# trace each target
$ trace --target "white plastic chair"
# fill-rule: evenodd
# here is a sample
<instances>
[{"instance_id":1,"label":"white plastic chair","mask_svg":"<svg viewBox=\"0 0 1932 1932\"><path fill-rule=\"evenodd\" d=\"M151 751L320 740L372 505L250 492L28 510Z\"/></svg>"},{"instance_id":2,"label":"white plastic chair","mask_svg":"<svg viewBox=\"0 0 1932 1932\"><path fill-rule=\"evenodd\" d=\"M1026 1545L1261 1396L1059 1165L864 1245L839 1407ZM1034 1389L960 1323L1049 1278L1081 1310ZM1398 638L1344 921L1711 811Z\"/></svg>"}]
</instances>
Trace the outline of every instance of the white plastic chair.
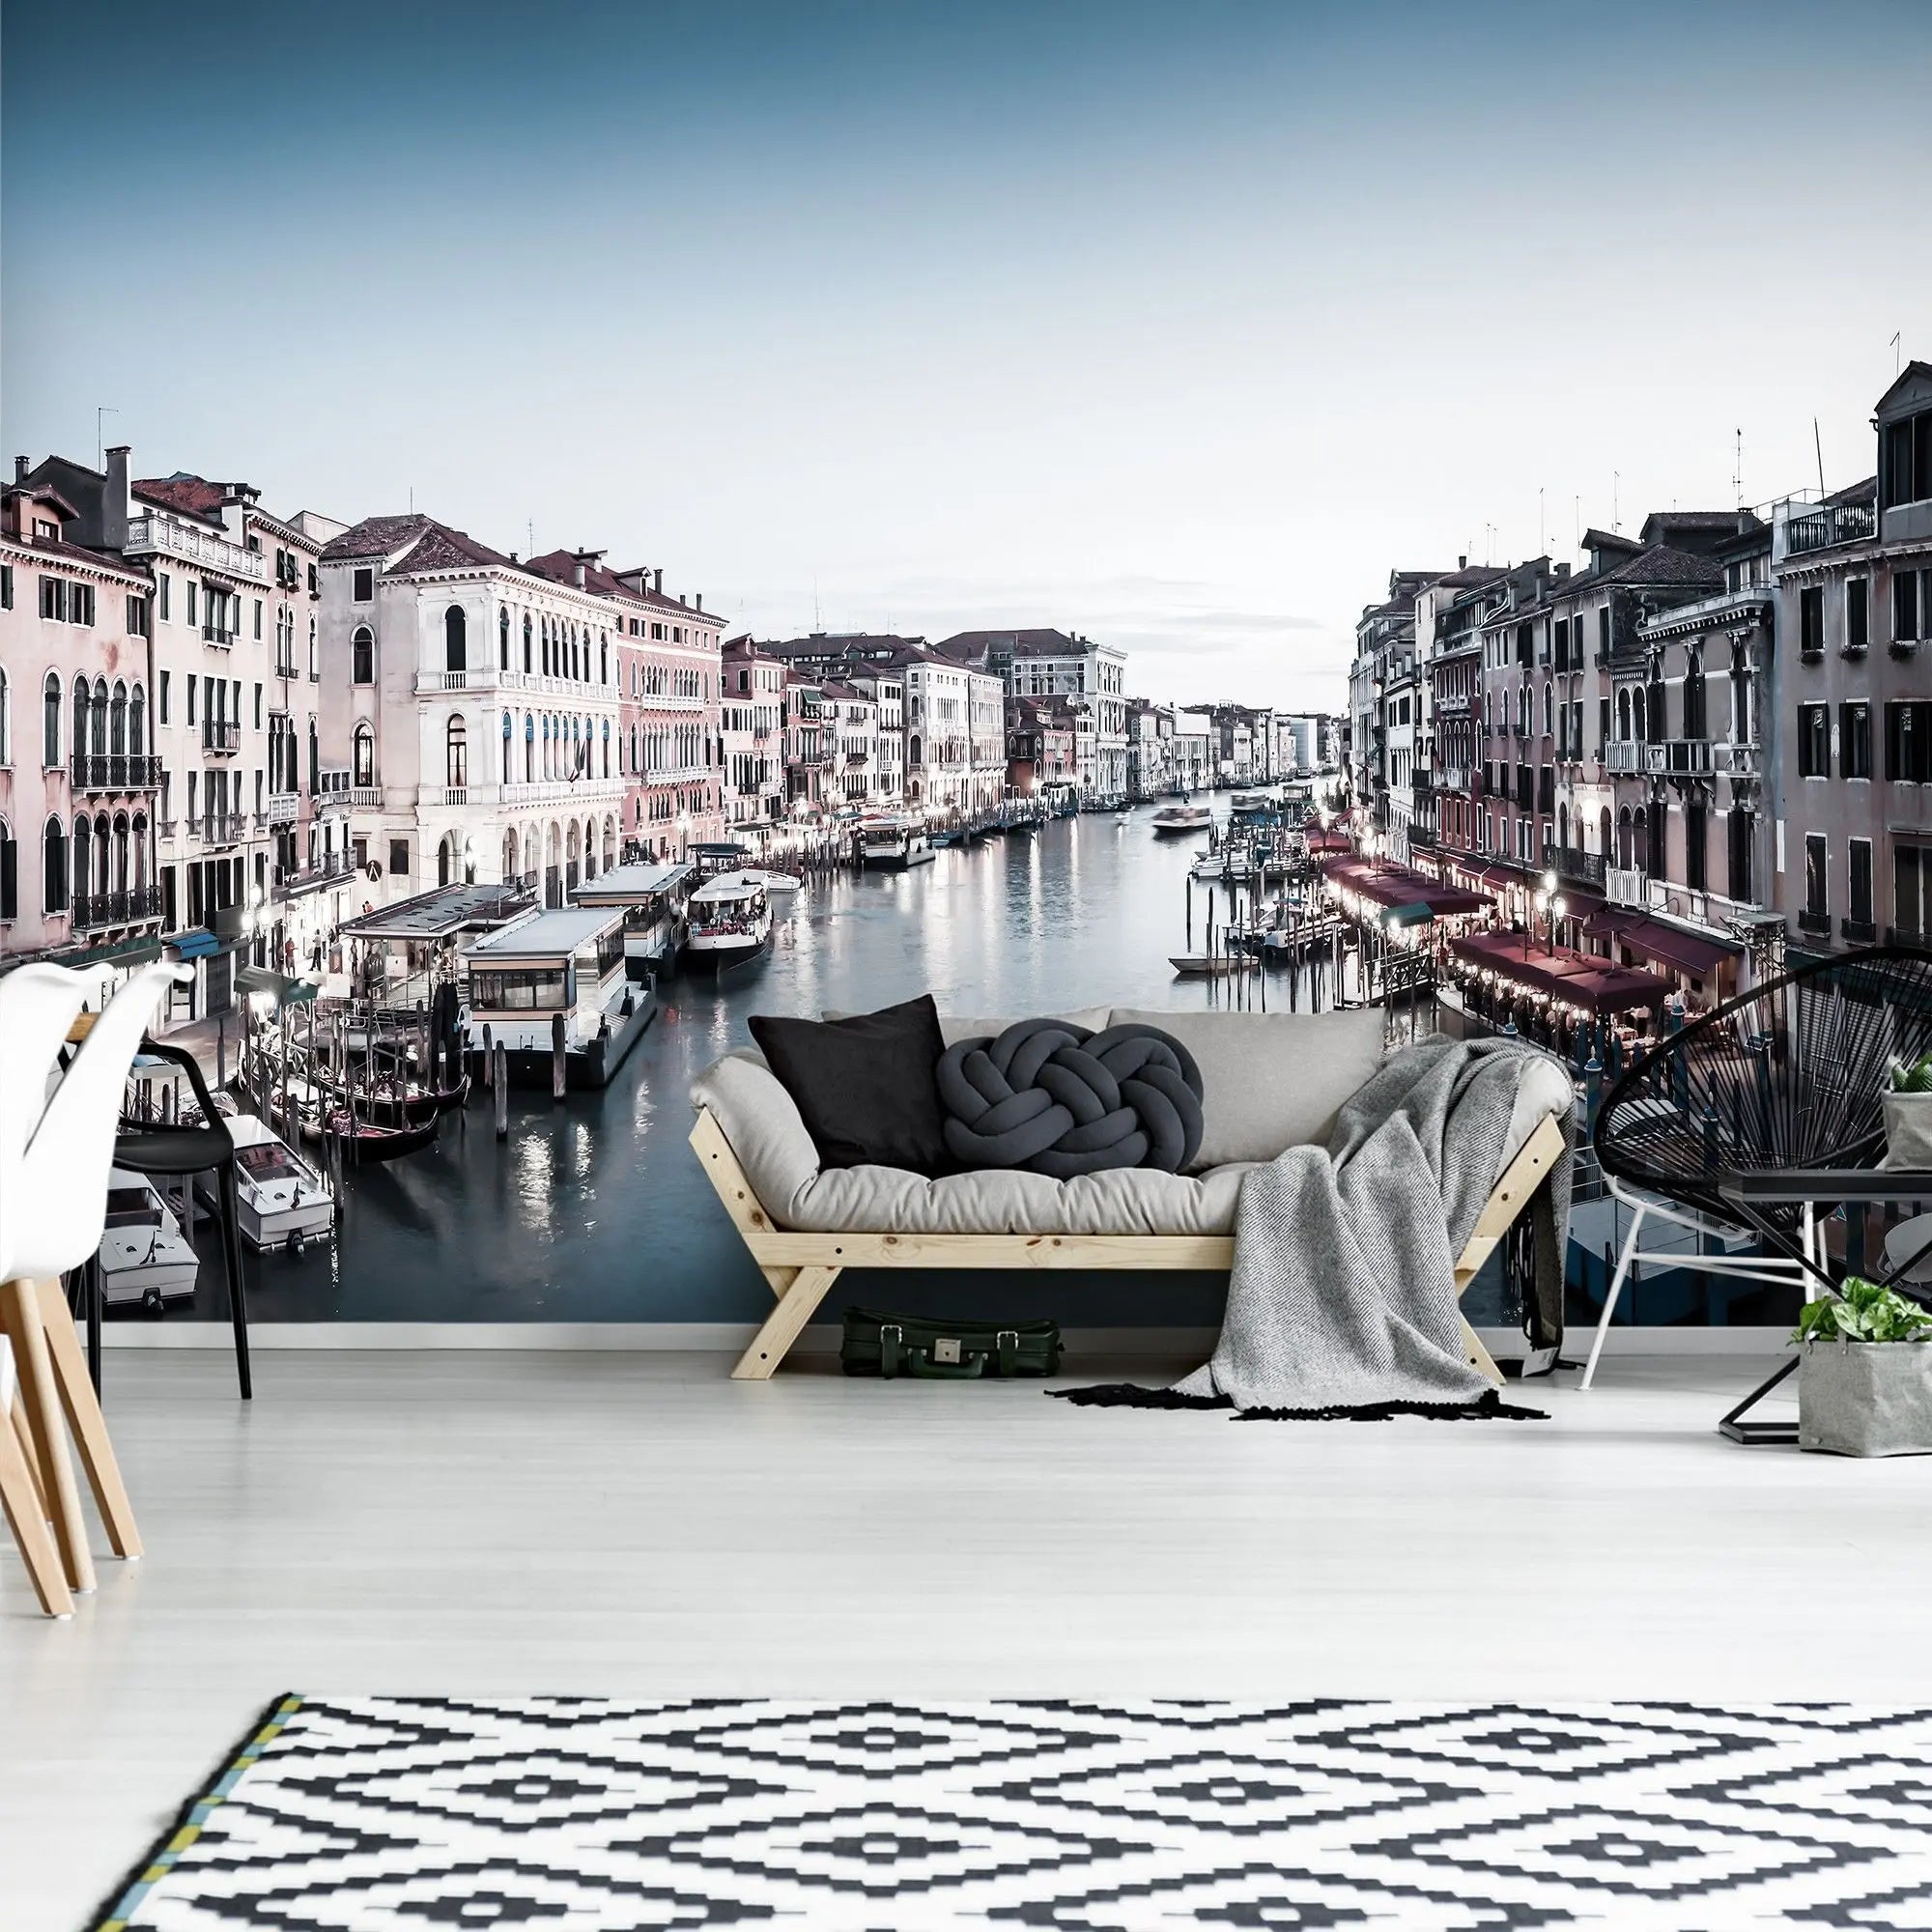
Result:
<instances>
[{"instance_id":1,"label":"white plastic chair","mask_svg":"<svg viewBox=\"0 0 1932 1932\"><path fill-rule=\"evenodd\" d=\"M52 1088L62 1048L94 982L58 966L35 963L0 978L0 1328L1 1388L12 1426L0 1429L0 1500L43 1608L52 1615L71 1614L71 1590L91 1590L96 1582L63 1426L64 1410L115 1554L131 1559L142 1553L139 1537L59 1278L93 1256L102 1236L115 1140L128 1071L162 992L185 969L167 963L149 966L134 975L95 1020L76 1056Z\"/></svg>"}]
</instances>

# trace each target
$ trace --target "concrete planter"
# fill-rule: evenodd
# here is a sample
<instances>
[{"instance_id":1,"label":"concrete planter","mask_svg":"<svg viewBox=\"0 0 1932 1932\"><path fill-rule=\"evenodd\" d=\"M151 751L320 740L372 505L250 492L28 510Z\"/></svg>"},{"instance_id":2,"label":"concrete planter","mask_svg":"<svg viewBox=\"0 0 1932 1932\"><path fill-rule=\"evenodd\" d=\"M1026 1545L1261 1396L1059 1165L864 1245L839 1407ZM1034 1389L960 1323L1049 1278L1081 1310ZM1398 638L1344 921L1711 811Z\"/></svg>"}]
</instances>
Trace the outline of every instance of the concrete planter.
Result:
<instances>
[{"instance_id":1,"label":"concrete planter","mask_svg":"<svg viewBox=\"0 0 1932 1932\"><path fill-rule=\"evenodd\" d=\"M1882 1096L1888 1151L1885 1166L1889 1169L1932 1169L1932 1093L1888 1093Z\"/></svg>"},{"instance_id":2,"label":"concrete planter","mask_svg":"<svg viewBox=\"0 0 1932 1932\"><path fill-rule=\"evenodd\" d=\"M1800 1443L1801 1449L1859 1457L1932 1454L1932 1343L1870 1343L1823 1340L1804 1344L1800 1375Z\"/></svg>"}]
</instances>

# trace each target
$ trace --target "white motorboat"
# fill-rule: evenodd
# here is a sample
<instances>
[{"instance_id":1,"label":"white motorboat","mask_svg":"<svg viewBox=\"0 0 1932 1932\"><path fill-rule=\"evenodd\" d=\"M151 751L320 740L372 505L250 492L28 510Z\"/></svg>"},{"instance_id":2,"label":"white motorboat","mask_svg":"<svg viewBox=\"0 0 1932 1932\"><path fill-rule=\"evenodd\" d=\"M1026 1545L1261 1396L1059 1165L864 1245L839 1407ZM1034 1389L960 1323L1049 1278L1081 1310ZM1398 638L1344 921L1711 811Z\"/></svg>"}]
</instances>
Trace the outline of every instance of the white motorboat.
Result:
<instances>
[{"instance_id":1,"label":"white motorboat","mask_svg":"<svg viewBox=\"0 0 1932 1932\"><path fill-rule=\"evenodd\" d=\"M331 1188L323 1174L255 1115L237 1114L228 1123L237 1148L241 1236L259 1251L287 1248L297 1252L307 1239L327 1234L333 1224L335 1205Z\"/></svg>"},{"instance_id":2,"label":"white motorboat","mask_svg":"<svg viewBox=\"0 0 1932 1932\"><path fill-rule=\"evenodd\" d=\"M1163 807L1152 814L1151 825L1156 837L1167 837L1199 833L1211 825L1211 810L1206 805L1185 804Z\"/></svg>"},{"instance_id":3,"label":"white motorboat","mask_svg":"<svg viewBox=\"0 0 1932 1932\"><path fill-rule=\"evenodd\" d=\"M771 945L773 918L763 870L750 869L723 874L709 881L691 896L685 962L696 968L723 971L759 956Z\"/></svg>"},{"instance_id":4,"label":"white motorboat","mask_svg":"<svg viewBox=\"0 0 1932 1932\"><path fill-rule=\"evenodd\" d=\"M103 1302L109 1307L140 1305L157 1312L170 1302L193 1298L199 1264L171 1208L148 1177L117 1168L110 1175L105 1224L99 1254Z\"/></svg>"}]
</instances>

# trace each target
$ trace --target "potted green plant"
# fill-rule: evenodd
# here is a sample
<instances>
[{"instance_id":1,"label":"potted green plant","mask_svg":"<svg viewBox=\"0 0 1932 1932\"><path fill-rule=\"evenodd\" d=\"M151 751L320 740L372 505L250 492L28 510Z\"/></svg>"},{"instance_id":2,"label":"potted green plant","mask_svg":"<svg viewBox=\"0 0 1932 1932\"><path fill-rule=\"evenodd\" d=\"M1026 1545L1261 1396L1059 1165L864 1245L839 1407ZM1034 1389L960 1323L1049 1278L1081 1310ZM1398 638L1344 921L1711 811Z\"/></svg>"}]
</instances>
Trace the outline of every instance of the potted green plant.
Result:
<instances>
[{"instance_id":1,"label":"potted green plant","mask_svg":"<svg viewBox=\"0 0 1932 1932\"><path fill-rule=\"evenodd\" d=\"M1915 1063L1901 1063L1893 1067L1889 1090L1882 1096L1888 1151L1885 1166L1890 1169L1932 1169L1932 1054Z\"/></svg>"},{"instance_id":2,"label":"potted green plant","mask_svg":"<svg viewBox=\"0 0 1932 1932\"><path fill-rule=\"evenodd\" d=\"M1800 1378L1800 1445L1803 1449L1856 1456L1885 1456L1932 1452L1932 1312L1901 1293L1860 1276L1849 1276L1838 1293L1805 1305L1791 1339L1803 1349Z\"/></svg>"}]
</instances>

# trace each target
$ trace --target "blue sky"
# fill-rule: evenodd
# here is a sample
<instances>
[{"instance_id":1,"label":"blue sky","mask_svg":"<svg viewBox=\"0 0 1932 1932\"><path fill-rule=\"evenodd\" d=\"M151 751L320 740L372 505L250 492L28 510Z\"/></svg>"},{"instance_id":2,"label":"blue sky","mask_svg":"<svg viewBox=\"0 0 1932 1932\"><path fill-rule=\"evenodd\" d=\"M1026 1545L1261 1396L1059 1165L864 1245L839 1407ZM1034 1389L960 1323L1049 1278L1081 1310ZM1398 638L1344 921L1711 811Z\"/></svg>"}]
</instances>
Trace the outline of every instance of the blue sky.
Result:
<instances>
[{"instance_id":1,"label":"blue sky","mask_svg":"<svg viewBox=\"0 0 1932 1932\"><path fill-rule=\"evenodd\" d=\"M973 623L1060 623L1127 644L1132 686L1153 695L1338 704L1352 618L1394 566L1571 551L1578 521L1634 525L1649 506L1730 504L1739 430L1747 502L1816 482L1814 415L1833 485L1870 471L1869 409L1902 354L1932 355L1930 8L1915 5L1625 7L854 6L389 4L202 11L71 1L6 12L0 50L0 423L8 453L93 455L98 405L143 472L185 469L258 484L271 506L358 517L417 505L505 548L602 545L765 636L827 626L945 633Z\"/></svg>"}]
</instances>

